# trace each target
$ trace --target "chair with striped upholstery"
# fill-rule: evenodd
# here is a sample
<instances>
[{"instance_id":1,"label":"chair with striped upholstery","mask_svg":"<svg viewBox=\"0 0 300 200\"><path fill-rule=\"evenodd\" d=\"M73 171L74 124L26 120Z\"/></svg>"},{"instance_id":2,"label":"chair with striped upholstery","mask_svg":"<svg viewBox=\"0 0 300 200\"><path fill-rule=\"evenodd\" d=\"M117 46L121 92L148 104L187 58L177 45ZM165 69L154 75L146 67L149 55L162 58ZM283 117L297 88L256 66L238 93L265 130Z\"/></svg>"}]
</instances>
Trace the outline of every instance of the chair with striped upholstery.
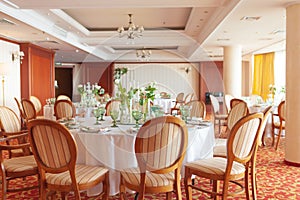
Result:
<instances>
[{"instance_id":1,"label":"chair with striped upholstery","mask_svg":"<svg viewBox=\"0 0 300 200\"><path fill-rule=\"evenodd\" d=\"M22 99L21 102L23 108L25 120L26 127L29 121L37 118L37 114L34 104L28 99Z\"/></svg>"},{"instance_id":2,"label":"chair with striped upholstery","mask_svg":"<svg viewBox=\"0 0 300 200\"><path fill-rule=\"evenodd\" d=\"M135 144L135 153L138 163L138 167L136 168L125 169L121 172L120 195L120 199L123 200L126 195L126 188L137 192L139 200L145 199L145 193L166 193L166 199L171 199L172 192L175 192L177 199L181 200L182 198L180 183L180 170L187 146L187 129L185 123L180 119L173 116L164 116L160 117L154 118L144 123L137 133Z\"/></svg>"},{"instance_id":3,"label":"chair with striped upholstery","mask_svg":"<svg viewBox=\"0 0 300 200\"><path fill-rule=\"evenodd\" d=\"M14 111L9 108L4 106L0 106L0 121L1 135L4 137L9 137L22 134L27 133L27 130L23 130L21 124L21 122L17 115ZM10 159L12 157L22 156L25 154L29 154L30 151L29 148L25 149L17 149L17 148L10 151L9 150L9 155ZM18 137L19 143L23 143L26 142L24 138Z\"/></svg>"},{"instance_id":4,"label":"chair with striped upholstery","mask_svg":"<svg viewBox=\"0 0 300 200\"><path fill-rule=\"evenodd\" d=\"M39 115L41 110L42 110L42 105L40 99L35 96L30 96L29 100L30 98L30 100L33 104L35 108L37 115Z\"/></svg>"},{"instance_id":5,"label":"chair with striped upholstery","mask_svg":"<svg viewBox=\"0 0 300 200\"><path fill-rule=\"evenodd\" d=\"M23 108L20 101L15 97L14 98L14 99L16 103L19 110L21 124L22 128L26 129L24 128L26 128L25 125L26 125L25 122L25 117Z\"/></svg>"},{"instance_id":6,"label":"chair with striped upholstery","mask_svg":"<svg viewBox=\"0 0 300 200\"><path fill-rule=\"evenodd\" d=\"M193 118L193 117L205 119L206 115L206 107L204 102L200 100L191 100L193 101L189 101L186 105L191 107L190 113L190 117Z\"/></svg>"},{"instance_id":7,"label":"chair with striped upholstery","mask_svg":"<svg viewBox=\"0 0 300 200\"><path fill-rule=\"evenodd\" d=\"M69 96L61 94L62 95L58 95L56 99L57 100L67 100L71 101L71 98Z\"/></svg>"},{"instance_id":8,"label":"chair with striped upholstery","mask_svg":"<svg viewBox=\"0 0 300 200\"><path fill-rule=\"evenodd\" d=\"M119 100L111 100L109 101L108 101L105 108L106 110L105 116L110 116L110 112L112 109L112 108L116 109L120 109L119 108L121 104L121 101Z\"/></svg>"},{"instance_id":9,"label":"chair with striped upholstery","mask_svg":"<svg viewBox=\"0 0 300 200\"><path fill-rule=\"evenodd\" d=\"M246 103L247 106L247 103L243 100L238 98L234 98L230 100L230 109L231 109L236 105L240 103Z\"/></svg>"},{"instance_id":10,"label":"chair with striped upholstery","mask_svg":"<svg viewBox=\"0 0 300 200\"><path fill-rule=\"evenodd\" d=\"M104 199L108 200L109 192L109 173L108 169L100 166L91 166L76 164L77 154L77 146L73 137L67 128L57 122L45 119L36 119L28 122L29 137L35 159L37 162L40 175L40 199L46 199L47 193L48 190L52 192L60 191L63 195L67 192L73 192L76 200L80 199L80 191L86 190L95 186L103 182L103 191L100 195Z\"/></svg>"},{"instance_id":11,"label":"chair with striped upholstery","mask_svg":"<svg viewBox=\"0 0 300 200\"><path fill-rule=\"evenodd\" d=\"M64 118L68 119L70 118L74 118L76 114L76 110L72 102L68 100L57 100L54 105L54 114L56 118L56 119L60 119Z\"/></svg>"},{"instance_id":12,"label":"chair with striped upholstery","mask_svg":"<svg viewBox=\"0 0 300 200\"><path fill-rule=\"evenodd\" d=\"M250 199L250 189L249 182L250 166L251 162L250 161L257 150L259 137L259 132L263 116L263 113L255 113L246 116L239 120L232 128L227 143L227 157L216 157L194 161L185 164L185 173L184 182L187 200L192 200L192 188L210 194L214 199L218 196L222 196L222 199L227 199L228 196L235 196L245 191L247 199ZM207 189L196 186L192 184L192 175L195 175L199 177L208 179L213 181L212 189ZM234 191L228 190L231 184L238 186ZM219 191L220 181L222 181L222 192ZM246 181L244 186L237 180L242 180Z\"/></svg>"},{"instance_id":13,"label":"chair with striped upholstery","mask_svg":"<svg viewBox=\"0 0 300 200\"><path fill-rule=\"evenodd\" d=\"M30 155L30 144L28 141L28 132L24 130L21 130L21 125L20 121L15 113L8 107L0 106L0 112L1 132L3 136L0 140L1 140L0 147L0 169L1 181L2 199L6 199L7 192L16 192L24 190L30 190L34 188L38 187L38 185L33 185L23 184L24 187L19 188L15 188L9 187L9 181L19 178L24 178L29 176L38 175L38 168L33 155ZM9 156L7 158L7 151L9 152ZM22 180L26 182L26 179Z\"/></svg>"}]
</instances>

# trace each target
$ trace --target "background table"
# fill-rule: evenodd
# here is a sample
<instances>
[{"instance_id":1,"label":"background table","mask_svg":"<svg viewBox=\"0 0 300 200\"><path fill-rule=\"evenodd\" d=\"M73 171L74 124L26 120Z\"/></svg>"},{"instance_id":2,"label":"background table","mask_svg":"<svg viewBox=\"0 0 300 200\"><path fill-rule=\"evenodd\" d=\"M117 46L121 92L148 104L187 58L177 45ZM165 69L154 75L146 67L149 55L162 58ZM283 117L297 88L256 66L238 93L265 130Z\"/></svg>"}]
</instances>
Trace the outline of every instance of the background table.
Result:
<instances>
[{"instance_id":1,"label":"background table","mask_svg":"<svg viewBox=\"0 0 300 200\"><path fill-rule=\"evenodd\" d=\"M81 163L91 165L104 165L110 169L110 175L109 179L110 183L110 195L116 195L119 191L120 176L119 171L123 169L138 166L135 156L134 149L134 143L136 135L135 133L130 133L130 129L134 125L120 125L116 128L110 128L110 132L100 133L87 133L77 129L71 130L77 143L78 149L78 156L77 163ZM199 159L207 158L213 156L214 136L214 131L213 126L211 123L210 125L201 127L188 125L188 145L184 163ZM92 126L95 122L95 117L86 118L86 121L82 122L82 126ZM105 120L101 126L108 127L111 125L111 121L109 117L105 117ZM102 188L96 188L88 192L91 194L97 192Z\"/></svg>"}]
</instances>

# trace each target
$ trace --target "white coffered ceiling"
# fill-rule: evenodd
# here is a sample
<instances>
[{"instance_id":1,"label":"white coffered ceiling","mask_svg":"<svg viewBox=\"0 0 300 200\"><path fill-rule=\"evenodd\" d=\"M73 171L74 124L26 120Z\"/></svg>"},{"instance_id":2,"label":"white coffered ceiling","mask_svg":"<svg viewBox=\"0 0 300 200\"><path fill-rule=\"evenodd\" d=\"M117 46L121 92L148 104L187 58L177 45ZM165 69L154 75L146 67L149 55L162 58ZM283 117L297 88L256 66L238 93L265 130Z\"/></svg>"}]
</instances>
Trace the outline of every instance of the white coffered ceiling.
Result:
<instances>
[{"instance_id":1,"label":"white coffered ceiling","mask_svg":"<svg viewBox=\"0 0 300 200\"><path fill-rule=\"evenodd\" d=\"M55 60L59 62L110 61L124 62L131 61L137 61L135 50L143 48L152 49L151 61L167 62L212 60L222 60L223 52L223 46L242 45L243 55L259 51L271 51L285 48L285 6L293 0L176 0L154 0L150 1L132 0L113 0L109 1L89 0L82 1L76 0L53 0L49 1L33 0L5 0L0 2L0 36L19 42L30 42L49 49L53 49L56 53ZM121 26L128 27L128 14L133 14L132 20L135 25L143 25L145 29L142 37L130 40L125 37L120 37L116 30Z\"/></svg>"}]
</instances>

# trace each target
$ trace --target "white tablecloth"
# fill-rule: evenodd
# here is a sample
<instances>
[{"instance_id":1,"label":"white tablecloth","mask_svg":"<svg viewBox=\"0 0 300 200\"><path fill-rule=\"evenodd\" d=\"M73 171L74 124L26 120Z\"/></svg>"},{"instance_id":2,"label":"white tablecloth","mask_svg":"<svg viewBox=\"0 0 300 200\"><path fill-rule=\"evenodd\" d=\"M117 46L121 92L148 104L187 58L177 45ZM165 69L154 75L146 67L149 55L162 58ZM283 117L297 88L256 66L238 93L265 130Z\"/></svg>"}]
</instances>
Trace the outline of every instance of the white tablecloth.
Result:
<instances>
[{"instance_id":1,"label":"white tablecloth","mask_svg":"<svg viewBox=\"0 0 300 200\"><path fill-rule=\"evenodd\" d=\"M154 99L153 103L154 105L158 105L162 107L164 112L167 113L171 113L171 108L175 106L176 99L167 99L161 98L158 98Z\"/></svg>"},{"instance_id":2,"label":"white tablecloth","mask_svg":"<svg viewBox=\"0 0 300 200\"><path fill-rule=\"evenodd\" d=\"M87 133L78 130L80 129L71 130L78 145L78 156L77 163L81 163L91 165L104 165L110 169L110 195L116 195L119 191L120 176L119 171L120 170L131 167L137 167L137 163L134 152L134 148L135 134L128 131L134 125L118 125L118 128L110 128L110 131L105 133ZM214 130L212 125L206 127L192 126L188 126L189 128L188 146L184 163L199 159L207 158L213 156L214 136ZM88 126L95 123L95 118L87 118L85 122L82 122L82 126ZM109 117L105 117L106 121L99 126L110 127L111 121ZM89 192L91 195L102 188L95 188L94 190Z\"/></svg>"}]
</instances>

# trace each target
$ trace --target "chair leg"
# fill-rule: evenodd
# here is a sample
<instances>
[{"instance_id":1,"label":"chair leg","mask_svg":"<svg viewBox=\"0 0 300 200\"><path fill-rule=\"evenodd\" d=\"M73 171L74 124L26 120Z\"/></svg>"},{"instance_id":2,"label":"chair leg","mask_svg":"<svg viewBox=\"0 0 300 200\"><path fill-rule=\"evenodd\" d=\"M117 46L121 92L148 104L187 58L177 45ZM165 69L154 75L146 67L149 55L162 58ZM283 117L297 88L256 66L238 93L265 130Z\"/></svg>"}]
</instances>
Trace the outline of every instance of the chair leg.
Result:
<instances>
[{"instance_id":1,"label":"chair leg","mask_svg":"<svg viewBox=\"0 0 300 200\"><path fill-rule=\"evenodd\" d=\"M8 183L7 183L5 175L3 176L2 177L2 184L1 182L2 186L2 200L6 200L7 195L7 191Z\"/></svg>"},{"instance_id":2,"label":"chair leg","mask_svg":"<svg viewBox=\"0 0 300 200\"><path fill-rule=\"evenodd\" d=\"M250 194L249 179L249 164L247 164L245 174L245 187L246 199L249 200L250 200ZM251 177L255 174L252 174L252 168L251 171ZM251 168L253 167L252 165ZM251 179L252 181L252 178ZM253 188L253 185L252 186Z\"/></svg>"},{"instance_id":3,"label":"chair leg","mask_svg":"<svg viewBox=\"0 0 300 200\"><path fill-rule=\"evenodd\" d=\"M251 163L251 173L250 171L251 175L251 180L252 192L252 196L253 200L256 200L257 198L257 193L256 195L257 191L257 186L256 173L256 169L255 164Z\"/></svg>"},{"instance_id":4,"label":"chair leg","mask_svg":"<svg viewBox=\"0 0 300 200\"><path fill-rule=\"evenodd\" d=\"M125 186L124 185L123 180L121 175L120 186L120 190L119 194L120 196L120 200L124 200L126 196Z\"/></svg>"},{"instance_id":5,"label":"chair leg","mask_svg":"<svg viewBox=\"0 0 300 200\"><path fill-rule=\"evenodd\" d=\"M280 127L279 132L277 138L276 147L275 145L275 150L279 149L278 148L278 147L280 140L282 132L282 127Z\"/></svg>"},{"instance_id":6,"label":"chair leg","mask_svg":"<svg viewBox=\"0 0 300 200\"><path fill-rule=\"evenodd\" d=\"M166 199L168 200L172 200L172 192L167 192L166 195Z\"/></svg>"},{"instance_id":7,"label":"chair leg","mask_svg":"<svg viewBox=\"0 0 300 200\"><path fill-rule=\"evenodd\" d=\"M185 171L184 184L186 195L186 200L192 200L192 188L190 186L192 183L191 176L192 175L188 173L188 168L185 168Z\"/></svg>"}]
</instances>

